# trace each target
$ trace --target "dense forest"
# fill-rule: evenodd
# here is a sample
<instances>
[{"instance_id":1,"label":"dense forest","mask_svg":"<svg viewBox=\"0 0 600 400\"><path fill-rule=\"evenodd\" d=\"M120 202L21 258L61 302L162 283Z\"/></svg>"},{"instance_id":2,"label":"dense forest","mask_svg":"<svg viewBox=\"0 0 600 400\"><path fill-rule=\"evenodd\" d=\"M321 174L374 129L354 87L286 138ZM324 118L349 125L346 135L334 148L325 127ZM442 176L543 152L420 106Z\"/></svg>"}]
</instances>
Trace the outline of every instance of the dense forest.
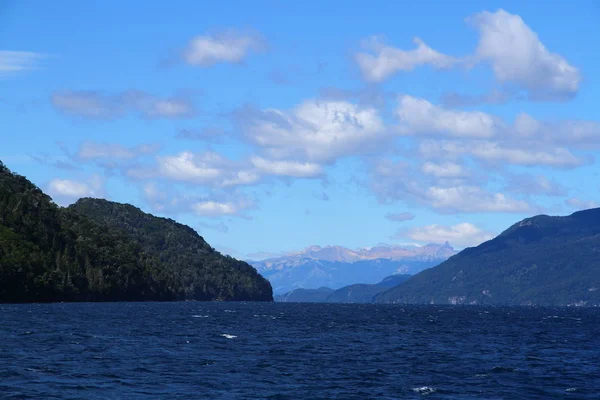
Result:
<instances>
[{"instance_id":1,"label":"dense forest","mask_svg":"<svg viewBox=\"0 0 600 400\"><path fill-rule=\"evenodd\" d=\"M104 301L241 300L272 301L272 286L248 264L221 254L208 245L193 229L169 219L152 216L132 206L96 199L82 199L66 209L57 206L52 199L24 177L13 173L0 161L0 302Z\"/></svg>"},{"instance_id":2,"label":"dense forest","mask_svg":"<svg viewBox=\"0 0 600 400\"><path fill-rule=\"evenodd\" d=\"M378 296L376 301L404 303L541 305L600 305L600 208L577 212L566 217L554 217L542 215L526 219L514 225L495 238L476 247L466 249L436 267L423 271L404 283Z\"/></svg>"}]
</instances>

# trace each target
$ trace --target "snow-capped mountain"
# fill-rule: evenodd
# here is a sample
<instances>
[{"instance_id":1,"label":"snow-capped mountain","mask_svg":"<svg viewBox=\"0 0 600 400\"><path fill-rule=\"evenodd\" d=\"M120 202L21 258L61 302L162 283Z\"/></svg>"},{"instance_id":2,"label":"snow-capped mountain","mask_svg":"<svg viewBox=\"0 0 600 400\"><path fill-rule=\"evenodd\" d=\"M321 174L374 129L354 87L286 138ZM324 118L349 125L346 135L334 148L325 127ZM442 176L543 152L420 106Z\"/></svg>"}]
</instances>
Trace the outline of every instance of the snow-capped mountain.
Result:
<instances>
[{"instance_id":1,"label":"snow-capped mountain","mask_svg":"<svg viewBox=\"0 0 600 400\"><path fill-rule=\"evenodd\" d=\"M358 283L377 283L387 276L395 274L415 274L424 269L437 265L456 253L453 247L446 243L442 244L429 244L424 246L410 245L395 246L389 245L380 245L367 249L354 250L339 246L311 246L299 252L292 253L279 257L271 258L260 261L247 261L252 265L265 277L271 282L275 293L283 293L299 288L317 288L325 286L333 289L337 289L347 285Z\"/></svg>"}]
</instances>

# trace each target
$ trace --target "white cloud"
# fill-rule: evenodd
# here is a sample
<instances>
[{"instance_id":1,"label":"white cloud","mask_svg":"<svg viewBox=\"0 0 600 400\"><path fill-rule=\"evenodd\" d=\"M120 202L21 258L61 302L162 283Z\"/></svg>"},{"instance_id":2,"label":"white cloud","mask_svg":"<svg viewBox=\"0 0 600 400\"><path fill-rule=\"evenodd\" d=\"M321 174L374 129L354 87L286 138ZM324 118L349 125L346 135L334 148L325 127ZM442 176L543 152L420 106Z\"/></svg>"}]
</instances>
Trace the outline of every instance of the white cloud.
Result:
<instances>
[{"instance_id":1,"label":"white cloud","mask_svg":"<svg viewBox=\"0 0 600 400\"><path fill-rule=\"evenodd\" d=\"M198 184L204 184L223 187L227 187L243 185L250 185L258 183L262 176L261 172L268 173L272 171L264 170L262 171L246 161L237 162L226 158L215 152L206 152L198 154L189 151L185 151L175 155L157 157L158 173L163 177L176 181ZM264 160L265 164L269 161Z\"/></svg>"},{"instance_id":2,"label":"white cloud","mask_svg":"<svg viewBox=\"0 0 600 400\"><path fill-rule=\"evenodd\" d=\"M232 203L222 203L214 201L200 201L202 202L193 203L191 207L194 213L201 216L205 216L214 217L228 215L233 215L237 214L241 210L238 206Z\"/></svg>"},{"instance_id":3,"label":"white cloud","mask_svg":"<svg viewBox=\"0 0 600 400\"><path fill-rule=\"evenodd\" d=\"M46 57L42 54L33 52L21 51L0 51L0 77L24 71L36 69L39 65L40 61Z\"/></svg>"},{"instance_id":4,"label":"white cloud","mask_svg":"<svg viewBox=\"0 0 600 400\"><path fill-rule=\"evenodd\" d=\"M490 232L487 232L476 226L470 223L465 222L451 226L447 226L435 224L422 227L413 228L407 231L398 233L393 237L400 238L407 237L418 242L425 243L441 243L448 242L459 247L467 247L476 246L488 240L492 239L495 235Z\"/></svg>"},{"instance_id":5,"label":"white cloud","mask_svg":"<svg viewBox=\"0 0 600 400\"><path fill-rule=\"evenodd\" d=\"M497 80L502 83L515 83L529 92L531 97L542 99L562 99L571 97L577 93L581 80L580 70L570 64L560 55L549 51L540 40L537 34L528 27L520 16L499 9L494 13L486 11L476 14L466 20L478 30L480 35L479 42L474 55L474 62L486 61L490 63Z\"/></svg>"},{"instance_id":6,"label":"white cloud","mask_svg":"<svg viewBox=\"0 0 600 400\"><path fill-rule=\"evenodd\" d=\"M442 211L453 212L486 212L527 213L533 208L525 201L513 199L502 193L491 193L480 187L472 186L438 187L430 187L426 190L424 200L432 207Z\"/></svg>"},{"instance_id":7,"label":"white cloud","mask_svg":"<svg viewBox=\"0 0 600 400\"><path fill-rule=\"evenodd\" d=\"M418 38L414 38L414 42L417 47L411 50L402 50L383 44L380 37L372 37L363 41L362 46L366 52L360 52L355 55L355 59L365 79L374 82L380 82L399 71L411 71L417 67L424 65L430 65L436 68L450 68L458 62L456 58L442 54L434 50Z\"/></svg>"},{"instance_id":8,"label":"white cloud","mask_svg":"<svg viewBox=\"0 0 600 400\"><path fill-rule=\"evenodd\" d=\"M383 158L370 167L369 186L381 202L388 203L399 200L408 203L417 203L431 208L443 213L497 212L504 213L524 213L532 211L532 206L524 201L512 198L502 193L488 191L486 188L463 183L450 181L448 185L443 186L438 183L432 182L424 175L403 161L395 162Z\"/></svg>"},{"instance_id":9,"label":"white cloud","mask_svg":"<svg viewBox=\"0 0 600 400\"><path fill-rule=\"evenodd\" d=\"M570 198L564 201L566 202L564 203L576 209L580 210L600 207L600 203L596 201L592 200L585 200L577 198Z\"/></svg>"},{"instance_id":10,"label":"white cloud","mask_svg":"<svg viewBox=\"0 0 600 400\"><path fill-rule=\"evenodd\" d=\"M383 121L376 110L370 107L362 107L343 101L328 101L308 100L288 112L272 109L260 111L248 110L238 113L238 123L245 136L254 144L264 149L271 158L302 158L316 162L330 162L339 157L356 154L370 149L385 136Z\"/></svg>"},{"instance_id":11,"label":"white cloud","mask_svg":"<svg viewBox=\"0 0 600 400\"><path fill-rule=\"evenodd\" d=\"M536 100L563 100L571 98L579 91L581 76L579 69L571 64L562 56L547 49L538 36L519 16L500 9L495 12L483 11L465 20L479 32L478 44L472 55L464 57L455 57L443 54L429 47L419 39L415 39L418 48L407 51L382 44L380 38L372 37L362 42L367 52L360 52L355 55L355 59L365 79L369 81L378 82L382 81L399 71L410 71L421 65L430 65L436 68L448 68L457 66L470 67L483 62L489 63L498 82L502 84L514 85L518 88L527 92L529 98ZM457 103L503 102L507 100L507 93L498 92L495 94L463 97L457 94L446 100Z\"/></svg>"},{"instance_id":12,"label":"white cloud","mask_svg":"<svg viewBox=\"0 0 600 400\"><path fill-rule=\"evenodd\" d=\"M469 172L462 166L456 163L452 162L444 162L440 164L431 162L425 162L421 168L422 172L428 175L431 175L437 178L457 178L469 176Z\"/></svg>"},{"instance_id":13,"label":"white cloud","mask_svg":"<svg viewBox=\"0 0 600 400\"><path fill-rule=\"evenodd\" d=\"M292 161L286 161L268 160L261 157L252 157L251 162L258 170L269 175L284 176L300 178L309 178L318 176L322 174L323 170L320 165L313 163L304 163Z\"/></svg>"},{"instance_id":14,"label":"white cloud","mask_svg":"<svg viewBox=\"0 0 600 400\"><path fill-rule=\"evenodd\" d=\"M230 186L245 185L251 185L259 182L261 177L257 172L248 170L240 170L242 171L233 172L232 176L225 178L222 182L222 186L226 187Z\"/></svg>"},{"instance_id":15,"label":"white cloud","mask_svg":"<svg viewBox=\"0 0 600 400\"><path fill-rule=\"evenodd\" d=\"M173 156L158 157L158 168L161 175L167 178L178 181L184 181L196 183L207 183L216 181L224 176L224 172L223 168L229 161L224 159L218 154L213 152L207 152L199 155L189 152L183 152Z\"/></svg>"},{"instance_id":16,"label":"white cloud","mask_svg":"<svg viewBox=\"0 0 600 400\"><path fill-rule=\"evenodd\" d=\"M404 212L400 213L387 213L384 218L391 220L391 221L400 222L411 220L415 218L414 214L410 212Z\"/></svg>"},{"instance_id":17,"label":"white cloud","mask_svg":"<svg viewBox=\"0 0 600 400\"><path fill-rule=\"evenodd\" d=\"M552 122L541 121L525 113L518 114L512 124L505 122L493 115L476 111L457 111L434 105L426 100L404 95L398 97L398 106L395 112L399 122L398 133L405 135L411 135L430 139L439 136L448 138L448 140L423 140L420 144L421 154L426 157L437 157L454 158L467 155L491 163L503 163L526 166L541 165L570 168L585 164L589 159L571 152L570 148L587 150L600 148L600 123L595 121L575 120Z\"/></svg>"},{"instance_id":18,"label":"white cloud","mask_svg":"<svg viewBox=\"0 0 600 400\"><path fill-rule=\"evenodd\" d=\"M232 30L216 34L209 34L198 36L192 39L184 51L182 56L184 61L190 65L206 67L212 66L218 63L239 63L243 61L251 51L260 51L265 45L264 39L259 35L255 33L243 33Z\"/></svg>"},{"instance_id":19,"label":"white cloud","mask_svg":"<svg viewBox=\"0 0 600 400\"><path fill-rule=\"evenodd\" d=\"M320 164L301 161L271 159L259 156L254 156L237 161L226 158L218 153L210 151L199 153L194 153L190 151L184 151L177 154L156 157L156 167L148 167L132 166L125 171L128 177L139 179L146 179L158 176L173 181L224 188L246 185L252 185L260 183L265 179L271 177L312 178L320 176L325 172ZM123 156L129 155L129 152L124 152Z\"/></svg>"},{"instance_id":20,"label":"white cloud","mask_svg":"<svg viewBox=\"0 0 600 400\"><path fill-rule=\"evenodd\" d=\"M400 124L400 132L404 134L415 135L415 134L434 135L442 135L454 137L473 138L489 138L497 134L498 130L502 128L502 124L500 120L486 113L475 111L458 111L446 109L432 104L426 100L405 95L401 95L398 99L399 104L395 112Z\"/></svg>"},{"instance_id":21,"label":"white cloud","mask_svg":"<svg viewBox=\"0 0 600 400\"><path fill-rule=\"evenodd\" d=\"M585 161L571 153L568 149L562 148L543 149L539 150L534 148L510 147L494 142L479 142L465 149L467 153L476 158L490 162L504 162L515 165L529 166L544 165L558 167L575 167L584 164Z\"/></svg>"},{"instance_id":22,"label":"white cloud","mask_svg":"<svg viewBox=\"0 0 600 400\"><path fill-rule=\"evenodd\" d=\"M76 156L84 160L98 159L125 160L129 160L144 155L155 153L159 149L159 145L155 144L145 144L132 147L128 147L115 143L98 143L90 141L82 142Z\"/></svg>"},{"instance_id":23,"label":"white cloud","mask_svg":"<svg viewBox=\"0 0 600 400\"><path fill-rule=\"evenodd\" d=\"M144 115L150 118L184 118L192 116L195 113L193 105L185 99L169 98L171 99L158 99L150 98L143 101L139 106L140 109Z\"/></svg>"},{"instance_id":24,"label":"white cloud","mask_svg":"<svg viewBox=\"0 0 600 400\"><path fill-rule=\"evenodd\" d=\"M147 204L156 212L167 215L190 214L207 217L215 217L228 216L245 217L243 212L255 207L254 201L241 193L234 191L224 192L216 190L211 190L209 195L198 195L186 190L183 192L179 192L177 186L173 185L169 182L159 181L147 181L142 187L142 195ZM218 227L214 226L212 227L222 229L224 225Z\"/></svg>"},{"instance_id":25,"label":"white cloud","mask_svg":"<svg viewBox=\"0 0 600 400\"><path fill-rule=\"evenodd\" d=\"M443 158L455 159L464 156L469 156L488 163L527 166L536 166L543 165L562 168L570 168L584 165L586 160L575 155L565 148L546 148L542 142L538 144L541 148L537 149L532 145L513 139L513 146L493 141L472 141L468 142L454 141L424 140L419 145L419 152L423 157L436 159Z\"/></svg>"},{"instance_id":26,"label":"white cloud","mask_svg":"<svg viewBox=\"0 0 600 400\"><path fill-rule=\"evenodd\" d=\"M47 190L48 192L58 204L67 205L83 197L100 197L104 196L104 181L99 176L94 175L87 181L80 181L69 179L61 179L57 178L50 181L47 186Z\"/></svg>"},{"instance_id":27,"label":"white cloud","mask_svg":"<svg viewBox=\"0 0 600 400\"><path fill-rule=\"evenodd\" d=\"M55 109L76 116L93 119L116 119L132 113L137 114L145 118L162 118L171 119L192 117L197 113L190 99L184 96L175 96L162 98L140 91L128 91L112 95L96 91L64 91L52 94L51 101Z\"/></svg>"}]
</instances>

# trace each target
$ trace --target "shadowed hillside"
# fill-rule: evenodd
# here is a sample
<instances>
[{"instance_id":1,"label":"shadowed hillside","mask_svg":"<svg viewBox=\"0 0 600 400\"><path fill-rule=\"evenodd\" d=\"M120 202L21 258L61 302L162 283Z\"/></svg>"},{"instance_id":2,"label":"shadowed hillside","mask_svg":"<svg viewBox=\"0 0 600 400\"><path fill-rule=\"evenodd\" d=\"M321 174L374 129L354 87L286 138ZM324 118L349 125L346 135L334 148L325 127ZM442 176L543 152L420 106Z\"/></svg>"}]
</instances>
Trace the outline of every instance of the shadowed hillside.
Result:
<instances>
[{"instance_id":1,"label":"shadowed hillside","mask_svg":"<svg viewBox=\"0 0 600 400\"><path fill-rule=\"evenodd\" d=\"M213 249L193 230L172 220L151 216L132 206L95 199L83 199L68 208L59 208L49 197L24 177L14 174L0 162L0 302L180 300L249 300L272 301L271 285L246 263L221 254Z\"/></svg>"},{"instance_id":2,"label":"shadowed hillside","mask_svg":"<svg viewBox=\"0 0 600 400\"><path fill-rule=\"evenodd\" d=\"M600 208L577 212L566 217L554 217L542 215L526 219L512 226L497 237L474 248L468 248L436 267L423 271L404 283L378 296L378 302L419 303L550 305L600 305Z\"/></svg>"}]
</instances>

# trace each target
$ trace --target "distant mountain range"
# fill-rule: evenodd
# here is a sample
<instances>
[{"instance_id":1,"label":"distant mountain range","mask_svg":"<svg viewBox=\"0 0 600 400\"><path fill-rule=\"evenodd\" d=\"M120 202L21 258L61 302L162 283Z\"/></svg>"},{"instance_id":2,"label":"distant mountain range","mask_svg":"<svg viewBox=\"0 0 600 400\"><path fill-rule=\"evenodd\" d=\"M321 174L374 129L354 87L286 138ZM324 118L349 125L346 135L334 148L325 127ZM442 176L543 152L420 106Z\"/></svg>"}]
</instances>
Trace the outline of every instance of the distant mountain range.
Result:
<instances>
[{"instance_id":1,"label":"distant mountain range","mask_svg":"<svg viewBox=\"0 0 600 400\"><path fill-rule=\"evenodd\" d=\"M339 303L372 303L376 295L402 283L409 279L412 275L399 274L401 275L393 275L388 277L376 284L357 284L346 286L337 290L324 287L316 289L296 289L286 294L275 296L275 301L280 302L316 302Z\"/></svg>"},{"instance_id":2,"label":"distant mountain range","mask_svg":"<svg viewBox=\"0 0 600 400\"><path fill-rule=\"evenodd\" d=\"M543 215L528 218L512 226L495 238L476 247L465 249L438 266L422 272L403 283L377 296L377 302L394 303L478 304L537 305L581 306L600 305L600 208L577 212L566 217L554 217Z\"/></svg>"},{"instance_id":3,"label":"distant mountain range","mask_svg":"<svg viewBox=\"0 0 600 400\"><path fill-rule=\"evenodd\" d=\"M374 284L391 275L398 274L414 274L431 267L438 265L457 252L446 242L445 244L430 244L423 246L410 245L404 246L381 245L368 249L353 250L338 246L311 246L299 252L260 261L248 261L259 273L270 281L275 294L284 294L296 289L315 289L326 287L334 290L357 283Z\"/></svg>"}]
</instances>

